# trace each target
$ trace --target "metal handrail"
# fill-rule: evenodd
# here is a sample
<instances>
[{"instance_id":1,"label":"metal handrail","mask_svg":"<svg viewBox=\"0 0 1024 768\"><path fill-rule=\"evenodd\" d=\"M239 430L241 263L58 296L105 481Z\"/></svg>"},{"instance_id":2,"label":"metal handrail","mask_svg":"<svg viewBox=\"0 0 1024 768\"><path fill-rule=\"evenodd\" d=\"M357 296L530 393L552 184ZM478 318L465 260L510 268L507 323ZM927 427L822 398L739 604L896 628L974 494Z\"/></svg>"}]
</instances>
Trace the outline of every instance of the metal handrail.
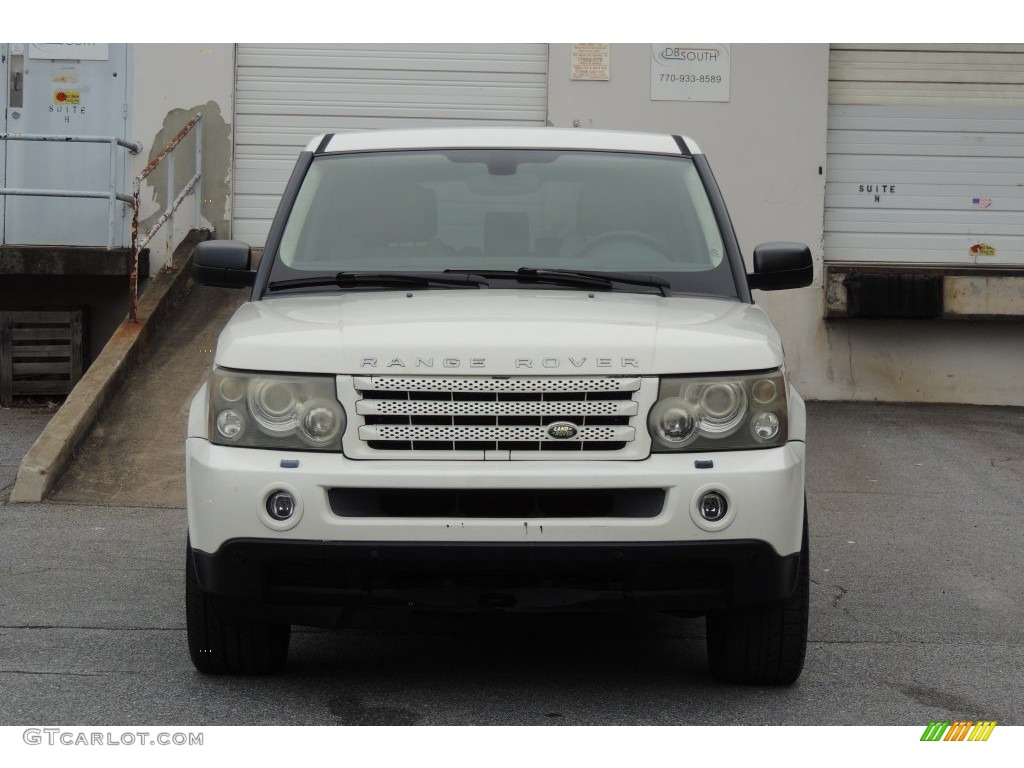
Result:
<instances>
[{"instance_id":1,"label":"metal handrail","mask_svg":"<svg viewBox=\"0 0 1024 768\"><path fill-rule=\"evenodd\" d=\"M195 216L195 228L200 228L201 221L202 115L197 113L175 135L133 180L133 215L131 231L132 239L129 272L129 322L137 322L138 284L138 257L140 252L152 239L163 224L173 219L174 213L193 189L196 193ZM139 237L139 218L141 183L165 160L193 129L196 129L195 146L195 173L178 194L174 193L174 157L168 170L167 179L167 199L172 201L145 235Z\"/></svg>"},{"instance_id":2,"label":"metal handrail","mask_svg":"<svg viewBox=\"0 0 1024 768\"><path fill-rule=\"evenodd\" d=\"M133 155L142 151L142 144L115 137L95 136L70 136L46 134L22 134L0 133L0 140L55 142L66 143L94 143L110 145L110 169L108 189L104 191L100 190L74 190L27 188L0 188L0 195L108 199L108 251L114 248L116 221L115 209L117 201L132 204L133 197L117 191L117 161L116 148L119 146L126 149Z\"/></svg>"}]
</instances>

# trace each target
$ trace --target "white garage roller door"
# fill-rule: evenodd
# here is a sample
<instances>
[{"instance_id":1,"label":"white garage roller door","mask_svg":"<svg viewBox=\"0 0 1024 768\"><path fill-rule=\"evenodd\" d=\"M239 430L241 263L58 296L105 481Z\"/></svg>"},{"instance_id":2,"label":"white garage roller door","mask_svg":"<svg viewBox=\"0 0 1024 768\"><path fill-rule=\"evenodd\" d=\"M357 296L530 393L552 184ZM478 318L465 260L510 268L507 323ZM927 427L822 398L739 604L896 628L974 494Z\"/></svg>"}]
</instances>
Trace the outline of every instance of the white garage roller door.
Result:
<instances>
[{"instance_id":1,"label":"white garage roller door","mask_svg":"<svg viewBox=\"0 0 1024 768\"><path fill-rule=\"evenodd\" d=\"M830 93L825 235L825 257L828 261L951 265L1024 266L1024 73L1024 45L919 46L832 46L830 61Z\"/></svg>"},{"instance_id":2,"label":"white garage roller door","mask_svg":"<svg viewBox=\"0 0 1024 768\"><path fill-rule=\"evenodd\" d=\"M262 246L278 201L298 152L317 134L347 130L483 124L544 125L546 120L548 46L544 44L502 45L373 45L271 45L239 44L237 49L234 168L233 238Z\"/></svg>"}]
</instances>

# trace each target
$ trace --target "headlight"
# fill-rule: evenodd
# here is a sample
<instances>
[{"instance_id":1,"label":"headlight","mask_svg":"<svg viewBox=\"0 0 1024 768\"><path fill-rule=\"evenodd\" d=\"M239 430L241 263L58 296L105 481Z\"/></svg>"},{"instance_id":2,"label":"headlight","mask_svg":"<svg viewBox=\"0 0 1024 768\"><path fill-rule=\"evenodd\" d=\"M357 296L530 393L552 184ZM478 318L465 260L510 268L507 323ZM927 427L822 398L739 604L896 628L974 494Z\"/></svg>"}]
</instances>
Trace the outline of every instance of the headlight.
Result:
<instances>
[{"instance_id":1,"label":"headlight","mask_svg":"<svg viewBox=\"0 0 1024 768\"><path fill-rule=\"evenodd\" d=\"M785 380L781 370L767 373L721 377L666 377L661 380L658 400L649 412L648 425L655 452L728 450L772 447L784 444L787 438L788 413Z\"/></svg>"},{"instance_id":2,"label":"headlight","mask_svg":"<svg viewBox=\"0 0 1024 768\"><path fill-rule=\"evenodd\" d=\"M334 377L263 374L240 372L217 369L213 374L210 389L210 439L215 444L247 447L334 451L341 451L341 437L346 425L344 410L336 398Z\"/></svg>"}]
</instances>

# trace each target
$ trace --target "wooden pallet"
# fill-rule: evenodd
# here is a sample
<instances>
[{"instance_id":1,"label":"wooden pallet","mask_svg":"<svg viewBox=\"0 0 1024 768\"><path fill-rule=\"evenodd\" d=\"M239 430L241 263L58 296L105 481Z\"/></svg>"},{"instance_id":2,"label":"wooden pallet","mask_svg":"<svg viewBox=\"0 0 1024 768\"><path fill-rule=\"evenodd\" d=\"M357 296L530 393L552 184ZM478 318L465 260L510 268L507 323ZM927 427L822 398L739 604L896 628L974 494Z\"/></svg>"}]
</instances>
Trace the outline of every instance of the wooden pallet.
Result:
<instances>
[{"instance_id":1,"label":"wooden pallet","mask_svg":"<svg viewBox=\"0 0 1024 768\"><path fill-rule=\"evenodd\" d=\"M0 403L9 408L17 396L67 395L82 376L84 368L85 310L81 309L61 310L0 310Z\"/></svg>"}]
</instances>

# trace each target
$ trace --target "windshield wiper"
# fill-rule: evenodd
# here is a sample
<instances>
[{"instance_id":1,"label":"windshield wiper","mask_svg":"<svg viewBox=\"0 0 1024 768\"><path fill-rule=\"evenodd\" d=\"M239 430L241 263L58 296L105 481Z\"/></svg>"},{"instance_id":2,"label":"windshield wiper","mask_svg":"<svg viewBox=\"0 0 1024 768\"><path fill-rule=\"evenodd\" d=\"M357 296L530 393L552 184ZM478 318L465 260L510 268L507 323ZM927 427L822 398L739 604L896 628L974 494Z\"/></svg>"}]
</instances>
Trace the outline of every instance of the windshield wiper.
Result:
<instances>
[{"instance_id":1,"label":"windshield wiper","mask_svg":"<svg viewBox=\"0 0 1024 768\"><path fill-rule=\"evenodd\" d=\"M267 291L277 291L332 286L343 287L353 287L364 286L405 288L438 286L455 287L488 287L488 281L482 277L474 274L465 274L459 277L444 273L380 272L340 272L333 276L326 276L276 281L268 284Z\"/></svg>"},{"instance_id":2,"label":"windshield wiper","mask_svg":"<svg viewBox=\"0 0 1024 768\"><path fill-rule=\"evenodd\" d=\"M668 296L671 282L664 278L653 275L637 273L605 272L594 272L578 270L551 269L543 270L537 270L529 268L520 268L517 272L541 272L545 274L552 274L567 275L608 280L614 283L658 288L662 296Z\"/></svg>"},{"instance_id":3,"label":"windshield wiper","mask_svg":"<svg viewBox=\"0 0 1024 768\"><path fill-rule=\"evenodd\" d=\"M604 272L558 269L542 269L527 267L521 267L516 270L460 270L446 269L445 272L480 276L487 278L503 278L534 282L540 282L587 287L595 287L611 289L615 283L657 288L662 296L668 296L671 283L667 280L658 276L635 273Z\"/></svg>"}]
</instances>

